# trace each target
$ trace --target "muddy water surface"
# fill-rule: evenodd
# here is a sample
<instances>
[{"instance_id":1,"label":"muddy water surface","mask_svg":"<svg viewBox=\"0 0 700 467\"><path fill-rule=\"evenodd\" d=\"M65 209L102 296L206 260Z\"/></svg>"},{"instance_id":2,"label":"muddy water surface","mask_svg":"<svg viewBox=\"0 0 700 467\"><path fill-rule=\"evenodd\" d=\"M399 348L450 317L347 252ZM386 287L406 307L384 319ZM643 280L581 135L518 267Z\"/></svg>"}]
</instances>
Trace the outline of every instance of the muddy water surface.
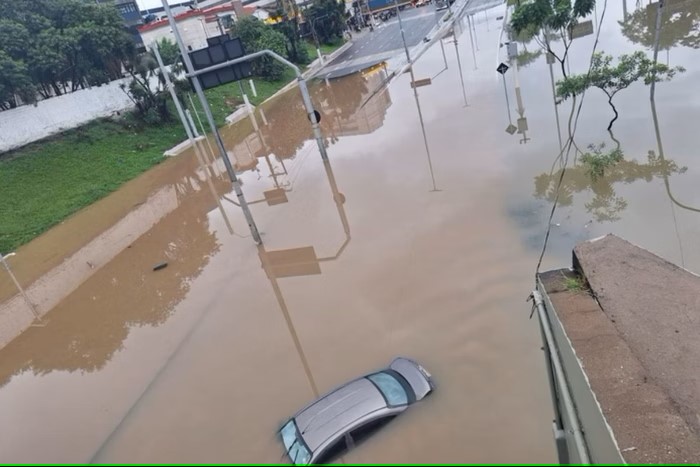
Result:
<instances>
[{"instance_id":1,"label":"muddy water surface","mask_svg":"<svg viewBox=\"0 0 700 467\"><path fill-rule=\"evenodd\" d=\"M190 152L168 163L161 188L170 193L177 207L54 309L45 328L31 328L0 352L0 449L3 461L126 462L277 462L283 453L274 433L284 420L315 396L353 377L384 366L396 355L413 356L436 377L437 391L344 458L349 462L552 462L551 407L536 322L529 320L526 304L551 204L552 166L559 151L549 72L543 55L517 70L523 107L517 108L513 70L505 76L511 108L507 108L502 82L494 70L498 58L499 22L494 11L474 17L479 48L475 71L467 33L458 37L470 107L463 108L453 45L447 46L449 69L420 91L437 191L433 185L407 74L360 107L384 77L381 71L312 87L314 103L321 111L331 164L321 161L296 90L265 106L258 133L247 120L223 131L265 244L256 249L218 161L204 171ZM690 91L698 76L696 49L676 43L669 48L669 60L684 65L689 71L656 89L656 118L665 156L661 161L648 88L637 84L619 95L621 117L613 131L627 159L596 186L571 161L544 265L567 265L574 242L613 231L697 272L700 266L696 245L700 228L696 213L673 202L665 185L683 206L699 205L694 135L687 126L700 104ZM576 135L577 145L614 144L605 128L610 108L593 90L586 96ZM639 48L621 34L622 5L608 5L600 39L607 52L618 54ZM416 78L431 76L442 68L442 53L435 47L415 66ZM585 68L595 36L579 38L570 64L572 71ZM528 120L527 134L506 134L509 109L514 124L522 113ZM207 173L234 230L231 236L206 181ZM166 258L170 266L154 273L151 266ZM564 129L568 103L558 109ZM305 373L296 336L311 373Z\"/></svg>"}]
</instances>

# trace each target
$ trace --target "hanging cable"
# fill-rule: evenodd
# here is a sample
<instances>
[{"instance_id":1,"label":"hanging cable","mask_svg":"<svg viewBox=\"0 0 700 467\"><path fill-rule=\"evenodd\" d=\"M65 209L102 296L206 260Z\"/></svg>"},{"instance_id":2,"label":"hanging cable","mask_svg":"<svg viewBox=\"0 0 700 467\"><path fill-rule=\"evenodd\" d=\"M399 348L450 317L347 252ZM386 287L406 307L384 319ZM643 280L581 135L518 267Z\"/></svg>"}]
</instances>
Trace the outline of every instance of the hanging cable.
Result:
<instances>
[{"instance_id":1,"label":"hanging cable","mask_svg":"<svg viewBox=\"0 0 700 467\"><path fill-rule=\"evenodd\" d=\"M570 154L574 139L586 92L585 90L581 95L581 101L576 112L576 117L573 122L573 130L572 127L572 121L573 111L575 107L575 99L572 105L572 112L569 117L568 128L569 136L565 144L566 150L566 154L557 184L554 201L549 216L547 223L547 228L535 272L535 280L536 280L548 245L548 241L551 233L552 221L556 210L563 181L567 168ZM591 55L591 59L587 74L591 74L592 60L598 45L601 28L607 9L608 0L605 0L604 5L597 29L596 36ZM563 149L557 157L557 159L562 157Z\"/></svg>"}]
</instances>

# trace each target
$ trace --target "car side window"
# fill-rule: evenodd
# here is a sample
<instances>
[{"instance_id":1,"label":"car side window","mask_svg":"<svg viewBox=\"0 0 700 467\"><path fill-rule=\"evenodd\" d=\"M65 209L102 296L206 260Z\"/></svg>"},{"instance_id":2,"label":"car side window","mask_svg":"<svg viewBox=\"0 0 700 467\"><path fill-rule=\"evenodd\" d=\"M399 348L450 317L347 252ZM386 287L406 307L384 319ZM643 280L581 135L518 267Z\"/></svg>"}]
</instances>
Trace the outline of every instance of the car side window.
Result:
<instances>
[{"instance_id":1,"label":"car side window","mask_svg":"<svg viewBox=\"0 0 700 467\"><path fill-rule=\"evenodd\" d=\"M327 464L339 457L345 454L348 450L345 438L343 435L337 441L323 451L323 452L316 461L313 462L316 464Z\"/></svg>"},{"instance_id":2,"label":"car side window","mask_svg":"<svg viewBox=\"0 0 700 467\"><path fill-rule=\"evenodd\" d=\"M399 406L408 404L408 395L398 380L390 374L383 372L379 372L367 377L381 391L389 406Z\"/></svg>"},{"instance_id":3,"label":"car side window","mask_svg":"<svg viewBox=\"0 0 700 467\"><path fill-rule=\"evenodd\" d=\"M395 418L395 415L390 415L368 422L353 430L350 434L353 444L356 446L362 443L373 434L390 422Z\"/></svg>"}]
</instances>

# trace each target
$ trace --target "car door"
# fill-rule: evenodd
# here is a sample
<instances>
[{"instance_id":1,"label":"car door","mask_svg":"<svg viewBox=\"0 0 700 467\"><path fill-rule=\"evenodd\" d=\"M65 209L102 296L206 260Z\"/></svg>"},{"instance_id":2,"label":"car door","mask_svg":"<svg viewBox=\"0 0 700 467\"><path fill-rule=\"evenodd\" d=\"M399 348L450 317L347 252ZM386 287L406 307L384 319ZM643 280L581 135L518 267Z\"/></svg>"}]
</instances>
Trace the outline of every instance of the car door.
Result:
<instances>
[{"instance_id":1,"label":"car door","mask_svg":"<svg viewBox=\"0 0 700 467\"><path fill-rule=\"evenodd\" d=\"M346 443L349 450L353 449L361 444L379 430L393 420L396 416L396 414L388 414L385 416L371 420L357 427L346 435Z\"/></svg>"},{"instance_id":2,"label":"car door","mask_svg":"<svg viewBox=\"0 0 700 467\"><path fill-rule=\"evenodd\" d=\"M327 464L337 459L347 453L348 449L347 439L347 435L341 437L325 449L313 462L315 464Z\"/></svg>"}]
</instances>

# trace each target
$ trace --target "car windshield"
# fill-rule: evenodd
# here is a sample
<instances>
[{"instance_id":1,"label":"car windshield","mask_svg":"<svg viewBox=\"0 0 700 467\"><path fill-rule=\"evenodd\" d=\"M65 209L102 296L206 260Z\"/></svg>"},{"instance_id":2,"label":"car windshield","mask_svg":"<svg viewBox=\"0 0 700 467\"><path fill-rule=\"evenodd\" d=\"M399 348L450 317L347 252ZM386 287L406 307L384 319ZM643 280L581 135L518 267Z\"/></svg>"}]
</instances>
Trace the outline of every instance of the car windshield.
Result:
<instances>
[{"instance_id":1,"label":"car windshield","mask_svg":"<svg viewBox=\"0 0 700 467\"><path fill-rule=\"evenodd\" d=\"M280 431L281 436L285 447L292 462L297 465L307 465L310 460L310 453L303 441L296 436L298 432L294 421L290 420Z\"/></svg>"},{"instance_id":2,"label":"car windshield","mask_svg":"<svg viewBox=\"0 0 700 467\"><path fill-rule=\"evenodd\" d=\"M393 376L385 372L381 372L368 376L368 379L375 384L382 393L387 401L388 405L393 406L406 405L408 402L408 396L400 382Z\"/></svg>"}]
</instances>

